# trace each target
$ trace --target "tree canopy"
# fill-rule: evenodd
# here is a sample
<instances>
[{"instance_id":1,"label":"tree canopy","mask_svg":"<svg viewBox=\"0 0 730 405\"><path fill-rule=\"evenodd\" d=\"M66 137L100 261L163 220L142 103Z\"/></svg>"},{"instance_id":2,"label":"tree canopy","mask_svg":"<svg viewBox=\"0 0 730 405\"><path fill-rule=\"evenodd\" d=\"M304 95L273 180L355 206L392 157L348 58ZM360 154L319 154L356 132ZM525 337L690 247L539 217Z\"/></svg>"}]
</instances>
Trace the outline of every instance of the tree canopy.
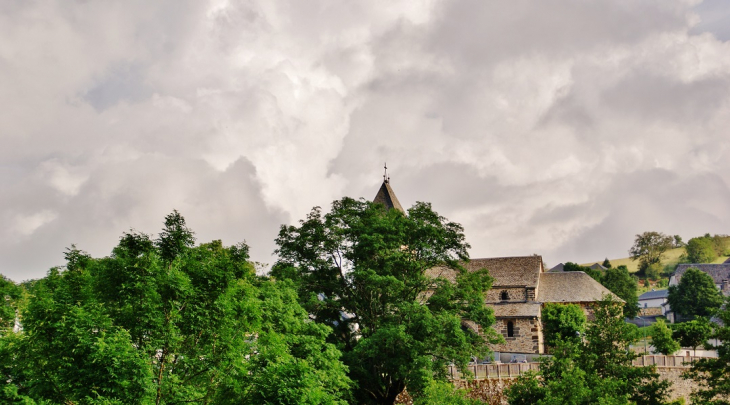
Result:
<instances>
[{"instance_id":1,"label":"tree canopy","mask_svg":"<svg viewBox=\"0 0 730 405\"><path fill-rule=\"evenodd\" d=\"M318 206L297 226L283 226L277 239L279 260L272 269L272 275L278 279L291 279L297 284L301 302L316 322L333 328L329 339L337 344L350 371L349 376L357 382L356 397L358 403L390 404L407 384L409 393L418 398L433 379L445 379L446 364L453 362L463 368L472 356L487 356L487 343L500 340L491 326L495 320L492 310L484 305L484 294L492 282L486 269L468 273L459 263L469 259L462 227L440 216L426 203L418 203L408 210L408 215L394 209L389 210L382 205L348 198L333 202L331 211L324 216ZM481 334L463 324L465 318L481 328Z\"/></svg>"},{"instance_id":2,"label":"tree canopy","mask_svg":"<svg viewBox=\"0 0 730 405\"><path fill-rule=\"evenodd\" d=\"M576 304L547 303L542 310L542 321L545 344L549 346L555 346L560 342L564 340L580 340L580 335L584 332L587 319L581 307Z\"/></svg>"},{"instance_id":3,"label":"tree canopy","mask_svg":"<svg viewBox=\"0 0 730 405\"><path fill-rule=\"evenodd\" d=\"M662 254L674 246L674 238L659 232L645 232L636 236L633 246L629 250L631 260L639 260L639 268L642 273L651 265L656 263L660 263Z\"/></svg>"},{"instance_id":4,"label":"tree canopy","mask_svg":"<svg viewBox=\"0 0 730 405\"><path fill-rule=\"evenodd\" d=\"M723 301L722 295L716 286L711 276L695 268L690 268L685 271L677 285L670 286L668 290L668 302L673 312L686 317L693 317L697 316L708 317L712 316L715 311L720 308Z\"/></svg>"},{"instance_id":5,"label":"tree canopy","mask_svg":"<svg viewBox=\"0 0 730 405\"><path fill-rule=\"evenodd\" d=\"M608 268L603 274L600 281L605 287L626 302L623 308L624 317L629 318L633 318L637 316L639 312L639 306L637 292L637 282L635 277L630 274L626 266L622 265L615 268Z\"/></svg>"},{"instance_id":6,"label":"tree canopy","mask_svg":"<svg viewBox=\"0 0 730 405\"><path fill-rule=\"evenodd\" d=\"M717 253L712 239L707 237L699 237L697 238L693 238L688 241L685 247L687 259L690 263L710 263L717 258Z\"/></svg>"},{"instance_id":7,"label":"tree canopy","mask_svg":"<svg viewBox=\"0 0 730 405\"><path fill-rule=\"evenodd\" d=\"M652 344L657 352L666 355L671 355L680 349L680 345L677 341L673 339L673 335L672 331L662 319L660 319L651 326L651 330Z\"/></svg>"},{"instance_id":8,"label":"tree canopy","mask_svg":"<svg viewBox=\"0 0 730 405\"><path fill-rule=\"evenodd\" d=\"M31 287L29 299L21 311L23 331L0 337L0 403L125 404L234 404L245 403L278 404L345 404L349 394L350 382L336 346L326 342L331 328L310 321L309 316L297 302L296 292L289 281L276 282L256 277L248 257L248 248L244 243L225 248L219 240L193 247L192 231L186 228L183 217L175 212L165 219L165 228L156 242L143 233L125 232L109 257L95 258L73 247L66 252L66 269L55 268Z\"/></svg>"},{"instance_id":9,"label":"tree canopy","mask_svg":"<svg viewBox=\"0 0 730 405\"><path fill-rule=\"evenodd\" d=\"M624 322L620 306L611 297L607 297L595 306L595 320L590 323L582 340L568 339L558 341L552 357L541 358L541 366L537 374L528 374L521 377L507 390L510 405L585 404L626 404L653 405L666 403L668 392L669 382L661 380L653 367L635 367L632 363L637 356L629 347L636 336L631 325Z\"/></svg>"}]
</instances>

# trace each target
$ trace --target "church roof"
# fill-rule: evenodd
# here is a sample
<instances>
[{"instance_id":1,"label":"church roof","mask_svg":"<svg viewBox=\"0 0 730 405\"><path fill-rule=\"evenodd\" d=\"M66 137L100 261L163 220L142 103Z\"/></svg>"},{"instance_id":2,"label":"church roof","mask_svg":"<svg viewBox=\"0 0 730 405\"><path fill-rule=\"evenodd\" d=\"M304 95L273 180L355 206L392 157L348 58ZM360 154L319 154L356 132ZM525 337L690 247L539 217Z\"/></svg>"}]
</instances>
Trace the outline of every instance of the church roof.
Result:
<instances>
[{"instance_id":1,"label":"church roof","mask_svg":"<svg viewBox=\"0 0 730 405\"><path fill-rule=\"evenodd\" d=\"M622 302L622 300L602 285L585 273L580 271L573 272L547 273L540 273L540 283L537 296L537 301L544 303L553 302L563 302L568 303L600 301L604 295L610 295Z\"/></svg>"},{"instance_id":2,"label":"church roof","mask_svg":"<svg viewBox=\"0 0 730 405\"><path fill-rule=\"evenodd\" d=\"M465 267L470 271L474 271L482 268L486 268L494 279L493 287L505 287L509 286L532 287L537 287L542 269L542 256L523 256L521 257L510 257L492 258L472 259Z\"/></svg>"},{"instance_id":3,"label":"church roof","mask_svg":"<svg viewBox=\"0 0 730 405\"><path fill-rule=\"evenodd\" d=\"M374 203L379 203L385 205L386 208L391 209L393 208L400 211L405 213L404 209L403 209L389 183L389 180L385 179L383 182L377 194L373 200Z\"/></svg>"}]
</instances>

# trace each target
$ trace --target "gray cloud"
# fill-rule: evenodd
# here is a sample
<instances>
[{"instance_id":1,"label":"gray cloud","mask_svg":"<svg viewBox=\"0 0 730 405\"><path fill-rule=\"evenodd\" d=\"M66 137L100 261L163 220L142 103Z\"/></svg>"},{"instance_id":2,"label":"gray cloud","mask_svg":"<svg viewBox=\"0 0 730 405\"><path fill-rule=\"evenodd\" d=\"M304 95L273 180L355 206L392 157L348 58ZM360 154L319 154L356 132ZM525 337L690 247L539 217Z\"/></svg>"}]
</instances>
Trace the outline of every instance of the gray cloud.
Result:
<instances>
[{"instance_id":1,"label":"gray cloud","mask_svg":"<svg viewBox=\"0 0 730 405\"><path fill-rule=\"evenodd\" d=\"M73 243L97 256L108 254L122 232L131 227L154 234L173 207L183 213L201 241L221 238L228 245L245 239L252 247L252 259L269 263L279 225L297 222L315 205L325 206L342 195L373 197L380 183L382 162L389 161L393 187L404 204L430 200L440 214L463 223L475 257L542 253L549 263L625 256L634 234L653 229L689 237L707 232L727 233L730 138L725 134L730 122L730 45L722 23L730 8L716 1L651 0L592 3L570 0L481 2L465 0L386 1L382 2L212 1L208 2L7 3L0 14L0 186L4 192L0 205L0 272L18 280L42 276L49 266L61 264L63 249Z\"/></svg>"}]
</instances>

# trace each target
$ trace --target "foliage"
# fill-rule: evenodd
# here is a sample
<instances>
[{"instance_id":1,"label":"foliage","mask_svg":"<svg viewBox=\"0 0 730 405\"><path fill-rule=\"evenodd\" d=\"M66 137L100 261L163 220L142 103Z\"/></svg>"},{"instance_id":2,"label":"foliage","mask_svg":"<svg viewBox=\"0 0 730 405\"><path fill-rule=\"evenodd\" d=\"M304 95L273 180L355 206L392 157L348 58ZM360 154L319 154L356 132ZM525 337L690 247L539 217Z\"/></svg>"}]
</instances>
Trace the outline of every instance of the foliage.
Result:
<instances>
[{"instance_id":1,"label":"foliage","mask_svg":"<svg viewBox=\"0 0 730 405\"><path fill-rule=\"evenodd\" d=\"M568 340L581 340L579 335L585 331L586 317L581 307L576 304L547 303L542 310L542 319L544 338L545 344L552 347L557 345L559 341Z\"/></svg>"},{"instance_id":2,"label":"foliage","mask_svg":"<svg viewBox=\"0 0 730 405\"><path fill-rule=\"evenodd\" d=\"M632 362L636 355L629 347L633 340L635 332L623 320L621 307L609 297L607 297L595 306L595 321L590 323L586 331L585 340L581 342L566 340L559 342L552 358L543 358L539 373L521 376L510 388L507 393L510 405L545 404L634 404L644 405L665 403L668 392L669 382L660 379L653 367L633 367Z\"/></svg>"},{"instance_id":3,"label":"foliage","mask_svg":"<svg viewBox=\"0 0 730 405\"><path fill-rule=\"evenodd\" d=\"M0 390L6 402L85 404L177 404L181 403L344 404L350 383L338 349L325 341L330 332L328 327L314 323L296 301L296 293L291 284L256 278L248 258L248 246L241 244L225 248L219 241L192 247L192 232L185 227L183 218L176 212L166 218L165 228L156 243L146 235L134 232L124 234L110 257L96 259L73 247L66 253L66 270L52 268L47 277L33 284L28 304L22 309L23 332L0 338Z\"/></svg>"},{"instance_id":4,"label":"foliage","mask_svg":"<svg viewBox=\"0 0 730 405\"><path fill-rule=\"evenodd\" d=\"M712 263L718 256L716 252L715 247L711 238L703 237L699 237L690 239L685 247L687 256L687 260L691 263Z\"/></svg>"},{"instance_id":5,"label":"foliage","mask_svg":"<svg viewBox=\"0 0 730 405\"><path fill-rule=\"evenodd\" d=\"M674 312L687 317L692 317L696 316L709 317L719 308L723 300L721 293L717 288L711 276L695 268L689 268L682 276L678 285L668 287L668 302L671 308Z\"/></svg>"},{"instance_id":6,"label":"foliage","mask_svg":"<svg viewBox=\"0 0 730 405\"><path fill-rule=\"evenodd\" d=\"M586 266L582 266L572 262L566 262L564 265L563 270L567 272L577 271L581 271L587 274L592 278L599 282L600 282L603 274L601 270L597 270Z\"/></svg>"},{"instance_id":7,"label":"foliage","mask_svg":"<svg viewBox=\"0 0 730 405\"><path fill-rule=\"evenodd\" d=\"M608 258L605 258L605 259L602 264L603 267L608 268L612 268L612 265Z\"/></svg>"},{"instance_id":8,"label":"foliage","mask_svg":"<svg viewBox=\"0 0 730 405\"><path fill-rule=\"evenodd\" d=\"M644 274L648 280L658 280L661 276L664 266L663 267L661 263L654 263L650 265L644 270Z\"/></svg>"},{"instance_id":9,"label":"foliage","mask_svg":"<svg viewBox=\"0 0 730 405\"><path fill-rule=\"evenodd\" d=\"M610 268L605 271L601 279L601 284L626 302L623 308L624 317L629 318L633 318L637 316L639 312L639 306L637 292L637 279L629 273L627 267L622 265L617 268Z\"/></svg>"},{"instance_id":10,"label":"foliage","mask_svg":"<svg viewBox=\"0 0 730 405\"><path fill-rule=\"evenodd\" d=\"M16 317L17 301L21 296L22 289L11 281L0 275L0 336L2 336L11 330L14 326Z\"/></svg>"},{"instance_id":11,"label":"foliage","mask_svg":"<svg viewBox=\"0 0 730 405\"><path fill-rule=\"evenodd\" d=\"M660 319L651 326L652 344L657 352L666 355L671 355L680 349L680 345L672 336L672 331L662 319Z\"/></svg>"},{"instance_id":12,"label":"foliage","mask_svg":"<svg viewBox=\"0 0 730 405\"><path fill-rule=\"evenodd\" d=\"M706 358L698 360L692 364L692 368L689 372L685 373L685 378L691 378L699 388L691 394L692 403L714 405L730 405L730 306L724 305L717 315L723 326L717 327L716 336L722 343L718 348L718 358Z\"/></svg>"},{"instance_id":13,"label":"foliage","mask_svg":"<svg viewBox=\"0 0 730 405\"><path fill-rule=\"evenodd\" d=\"M695 351L697 346L704 346L714 331L712 325L707 318L699 317L696 319L691 321L678 324L675 324L673 338L678 341L682 347L692 347Z\"/></svg>"},{"instance_id":14,"label":"foliage","mask_svg":"<svg viewBox=\"0 0 730 405\"><path fill-rule=\"evenodd\" d=\"M673 247L676 248L682 247L685 245L680 235L674 235L673 238L674 242L673 243Z\"/></svg>"},{"instance_id":15,"label":"foliage","mask_svg":"<svg viewBox=\"0 0 730 405\"><path fill-rule=\"evenodd\" d=\"M656 232L645 232L636 236L634 244L629 251L631 260L639 260L639 268L642 273L651 265L655 263L660 263L662 254L669 249L673 247L673 238L662 233Z\"/></svg>"},{"instance_id":16,"label":"foliage","mask_svg":"<svg viewBox=\"0 0 730 405\"><path fill-rule=\"evenodd\" d=\"M430 204L420 203L409 209L407 216L397 210L388 210L383 205L344 198L334 202L330 213L323 215L317 206L298 226L282 227L277 239L279 260L272 269L272 275L278 279L291 279L297 284L301 303L316 321L334 329L329 339L337 344L350 371L350 375L357 383L356 399L360 403L391 403L406 385L413 396L421 395L432 379L445 379L446 364L452 361L463 369L473 355L484 357L488 354L487 343L501 340L491 326L495 320L492 310L485 306L483 297L492 280L486 269L468 273L458 262L468 258L462 227L443 218L432 210ZM462 327L462 319L468 319L481 326L484 338L470 328ZM428 269L440 269L435 278L425 274ZM453 274L453 281L444 277Z\"/></svg>"},{"instance_id":17,"label":"foliage","mask_svg":"<svg viewBox=\"0 0 730 405\"><path fill-rule=\"evenodd\" d=\"M468 398L465 390L461 389L456 389L452 382L432 380L425 388L422 395L415 398L413 404L416 405L478 405L483 403L477 400Z\"/></svg>"}]
</instances>

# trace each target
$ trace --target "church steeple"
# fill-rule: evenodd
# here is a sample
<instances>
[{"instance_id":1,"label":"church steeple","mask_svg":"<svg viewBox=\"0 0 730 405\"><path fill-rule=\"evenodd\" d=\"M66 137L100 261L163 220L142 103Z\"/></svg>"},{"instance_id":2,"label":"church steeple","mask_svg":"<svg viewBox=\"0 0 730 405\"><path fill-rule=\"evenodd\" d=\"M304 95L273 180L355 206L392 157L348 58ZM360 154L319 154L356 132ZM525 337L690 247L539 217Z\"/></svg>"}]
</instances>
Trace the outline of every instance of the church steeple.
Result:
<instances>
[{"instance_id":1,"label":"church steeple","mask_svg":"<svg viewBox=\"0 0 730 405\"><path fill-rule=\"evenodd\" d=\"M373 200L376 203L380 203L384 205L389 209L393 209L393 208L405 213L404 209L403 209L389 183L390 178L387 173L387 163L384 168L383 182L377 194Z\"/></svg>"}]
</instances>

